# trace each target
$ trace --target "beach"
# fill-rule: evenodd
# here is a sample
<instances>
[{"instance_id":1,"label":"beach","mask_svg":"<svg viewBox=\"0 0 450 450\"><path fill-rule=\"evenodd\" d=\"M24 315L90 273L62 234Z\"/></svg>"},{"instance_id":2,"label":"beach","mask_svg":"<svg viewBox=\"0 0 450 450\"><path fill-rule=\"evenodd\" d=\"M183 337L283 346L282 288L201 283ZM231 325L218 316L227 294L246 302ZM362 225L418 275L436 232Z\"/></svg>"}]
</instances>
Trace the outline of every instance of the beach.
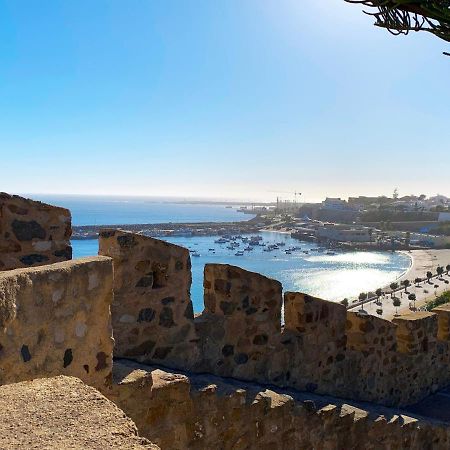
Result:
<instances>
[{"instance_id":1,"label":"beach","mask_svg":"<svg viewBox=\"0 0 450 450\"><path fill-rule=\"evenodd\" d=\"M400 285L403 280L407 279L411 282L411 286L406 290L410 293L414 293L416 296L415 308L418 309L437 296L450 289L450 284L440 281L435 276L430 283L426 282L420 283L420 287L413 284L416 278L426 278L426 274L429 270L435 275L438 266L446 267L450 262L450 249L428 250L413 250L409 252L402 252L411 257L412 262L410 267L397 281ZM393 319L397 311L397 308L393 306L393 301L388 293L381 301L382 315L378 315L375 311L381 307L373 301L368 302L364 305L364 309L369 313L389 320ZM410 302L404 289L400 289L395 295L401 299L401 305L398 309L398 313L400 315L413 313L409 308ZM450 277L445 273L442 279L450 281ZM355 311L361 308L356 306L350 309ZM386 286L385 291L390 292L389 286Z\"/></svg>"}]
</instances>

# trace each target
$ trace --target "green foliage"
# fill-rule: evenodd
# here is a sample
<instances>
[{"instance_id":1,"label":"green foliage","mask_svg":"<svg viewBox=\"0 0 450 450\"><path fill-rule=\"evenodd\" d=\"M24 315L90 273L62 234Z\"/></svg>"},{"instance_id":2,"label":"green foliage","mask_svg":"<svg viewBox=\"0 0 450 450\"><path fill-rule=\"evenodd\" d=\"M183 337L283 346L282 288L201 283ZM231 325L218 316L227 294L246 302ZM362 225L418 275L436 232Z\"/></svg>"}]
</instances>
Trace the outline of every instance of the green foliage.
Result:
<instances>
[{"instance_id":1,"label":"green foliage","mask_svg":"<svg viewBox=\"0 0 450 450\"><path fill-rule=\"evenodd\" d=\"M426 311L430 311L436 307L447 303L450 303L450 291L447 291L443 293L443 294L439 296L434 300L426 304Z\"/></svg>"}]
</instances>

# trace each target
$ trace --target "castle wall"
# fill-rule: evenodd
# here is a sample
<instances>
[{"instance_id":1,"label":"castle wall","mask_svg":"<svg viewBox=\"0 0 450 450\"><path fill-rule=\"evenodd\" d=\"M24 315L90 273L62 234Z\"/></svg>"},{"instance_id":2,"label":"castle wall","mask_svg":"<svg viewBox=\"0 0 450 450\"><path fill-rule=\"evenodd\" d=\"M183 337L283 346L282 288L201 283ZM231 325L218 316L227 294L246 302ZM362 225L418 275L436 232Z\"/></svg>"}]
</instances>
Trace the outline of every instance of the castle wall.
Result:
<instances>
[{"instance_id":1,"label":"castle wall","mask_svg":"<svg viewBox=\"0 0 450 450\"><path fill-rule=\"evenodd\" d=\"M215 264L206 264L204 271L205 310L202 315L196 319L197 330L200 340L202 361L201 369L222 375L244 379L252 377L258 380L266 379L268 370L267 349L273 347L277 342L281 327L281 284L259 274L249 272L234 266Z\"/></svg>"},{"instance_id":2,"label":"castle wall","mask_svg":"<svg viewBox=\"0 0 450 450\"><path fill-rule=\"evenodd\" d=\"M113 340L109 309L112 299L113 276L111 259L103 257L94 257L33 268L11 270L0 273L0 385L41 377L48 377L56 375L68 375L77 377L89 384L102 390L111 380Z\"/></svg>"},{"instance_id":3,"label":"castle wall","mask_svg":"<svg viewBox=\"0 0 450 450\"><path fill-rule=\"evenodd\" d=\"M326 450L355 449L437 450L450 448L450 429L446 425L412 417L386 408L363 406L345 403L337 399L309 394L290 395L275 389L267 389L241 382L229 381L206 375L184 375L161 370L125 361L117 361L114 368L114 385L107 395L134 420L141 434L164 449L180 450L189 449L248 449L293 450L322 449Z\"/></svg>"},{"instance_id":4,"label":"castle wall","mask_svg":"<svg viewBox=\"0 0 450 450\"><path fill-rule=\"evenodd\" d=\"M0 193L0 271L47 264L68 260L72 259L72 249L70 244L71 228L71 213L66 209L49 205L17 196L12 196L5 193Z\"/></svg>"},{"instance_id":5,"label":"castle wall","mask_svg":"<svg viewBox=\"0 0 450 450\"><path fill-rule=\"evenodd\" d=\"M131 358L143 362L151 362L163 364L173 367L188 368L197 363L198 357L197 337L194 326L193 306L190 298L191 276L191 266L189 253L187 249L155 239L117 230L102 230L99 239L99 254L113 258L114 266L114 299L111 309L115 341L114 356Z\"/></svg>"},{"instance_id":6,"label":"castle wall","mask_svg":"<svg viewBox=\"0 0 450 450\"><path fill-rule=\"evenodd\" d=\"M161 241L120 231L106 231L100 235L100 252L114 258L116 300L113 309L113 326L119 342L127 342L115 355L141 361L158 363L168 367L256 382L389 405L405 405L414 403L450 383L449 361L450 345L448 338L449 311L444 309L431 313L420 313L400 317L391 322L369 315L350 312L342 305L299 293L287 292L282 298L282 288L279 282L234 266L218 264L206 264L204 274L204 311L193 319L192 315L186 316L186 311L192 308L187 292L190 286L189 255L187 250ZM140 287L142 277L153 279L154 267L162 267L166 278L161 288ZM170 302L172 327L161 327L161 318L168 295L174 300ZM149 323L140 323L141 310L153 310ZM165 358L155 358L154 349L171 348ZM284 327L281 318L282 302L284 305ZM150 352L144 347L148 341L152 343ZM130 320L121 321L123 314ZM189 329L188 335L180 332Z\"/></svg>"}]
</instances>

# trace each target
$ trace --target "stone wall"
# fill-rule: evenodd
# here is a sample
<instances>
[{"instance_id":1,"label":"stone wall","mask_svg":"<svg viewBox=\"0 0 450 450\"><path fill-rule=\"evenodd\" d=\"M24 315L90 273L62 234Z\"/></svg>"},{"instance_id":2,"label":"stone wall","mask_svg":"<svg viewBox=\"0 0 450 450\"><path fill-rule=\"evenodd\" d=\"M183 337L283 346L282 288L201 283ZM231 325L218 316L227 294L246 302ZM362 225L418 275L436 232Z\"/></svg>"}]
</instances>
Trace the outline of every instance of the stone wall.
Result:
<instances>
[{"instance_id":1,"label":"stone wall","mask_svg":"<svg viewBox=\"0 0 450 450\"><path fill-rule=\"evenodd\" d=\"M228 265L209 264L204 267L205 310L194 319L188 292L190 277L187 250L153 239L124 232L107 231L100 236L100 252L114 258L116 302L113 309L114 325L119 340L126 343L117 355L171 367L308 391L389 405L405 405L414 403L450 383L449 312L442 307L435 312L400 317L391 322L376 317L349 312L341 305L298 293L286 293L284 297L284 327L281 327L282 296L280 282ZM151 286L142 287L143 280L154 280L154 267L164 267L164 286L155 289ZM166 305L170 305L170 327L162 326L161 318ZM168 352L157 358L153 352L161 348L170 348ZM145 346L150 342L151 353ZM143 311L152 310L147 316Z\"/></svg>"},{"instance_id":2,"label":"stone wall","mask_svg":"<svg viewBox=\"0 0 450 450\"><path fill-rule=\"evenodd\" d=\"M17 196L12 196L5 193L0 193L0 271L24 267L35 266L68 260L72 258L72 249L70 245L71 227L71 213L66 209L49 205Z\"/></svg>"},{"instance_id":3,"label":"stone wall","mask_svg":"<svg viewBox=\"0 0 450 450\"><path fill-rule=\"evenodd\" d=\"M187 249L155 239L117 230L104 230L100 233L99 246L99 254L114 258L114 299L111 310L115 341L114 356L134 358L139 361L160 363L178 368L192 367L198 360L197 336L194 328L192 303L190 298L191 276L191 266L189 253Z\"/></svg>"},{"instance_id":4,"label":"stone wall","mask_svg":"<svg viewBox=\"0 0 450 450\"><path fill-rule=\"evenodd\" d=\"M332 450L351 449L378 450L382 449L435 450L448 449L450 445L450 428L444 424L418 418L402 412L374 406L344 403L339 399L319 396L312 394L287 392L206 375L185 375L161 370L126 361L116 361L114 368L114 384L107 395L134 420L141 434L164 449L178 450L191 449L229 449L306 450L313 449Z\"/></svg>"},{"instance_id":5,"label":"stone wall","mask_svg":"<svg viewBox=\"0 0 450 450\"><path fill-rule=\"evenodd\" d=\"M104 389L111 381L113 341L110 314L113 282L112 261L104 257L94 257L33 268L11 270L0 273L0 385L40 377L47 377L61 374L75 376L100 389Z\"/></svg>"},{"instance_id":6,"label":"stone wall","mask_svg":"<svg viewBox=\"0 0 450 450\"><path fill-rule=\"evenodd\" d=\"M152 444L146 439L138 436L136 426L119 408L93 388L73 377L60 376L0 386L0 420L2 425L0 429L0 448L12 450L27 449L56 450L159 450L157 446Z\"/></svg>"}]
</instances>

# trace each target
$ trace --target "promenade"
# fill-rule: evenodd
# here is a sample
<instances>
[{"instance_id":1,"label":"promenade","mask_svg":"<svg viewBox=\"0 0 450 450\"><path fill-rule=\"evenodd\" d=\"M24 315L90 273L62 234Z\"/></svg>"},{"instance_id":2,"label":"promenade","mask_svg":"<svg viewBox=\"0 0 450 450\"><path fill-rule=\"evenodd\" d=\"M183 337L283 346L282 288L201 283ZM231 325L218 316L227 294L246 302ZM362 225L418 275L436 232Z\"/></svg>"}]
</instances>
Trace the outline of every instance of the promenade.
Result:
<instances>
[{"instance_id":1,"label":"promenade","mask_svg":"<svg viewBox=\"0 0 450 450\"><path fill-rule=\"evenodd\" d=\"M375 300L364 303L364 309L370 314L390 320L393 320L398 308L398 315L413 313L410 309L410 301L407 296L411 293L416 295L415 307L417 311L428 302L432 300L446 291L450 290L450 277L445 272L442 278L445 281L440 281L436 275L436 270L438 266L446 267L450 262L450 249L434 250L428 250L413 250L409 252L405 252L412 258L412 264L409 270L402 276L397 281L400 287L403 280L408 279L411 284L408 288L406 294L404 288L400 288L395 292L395 296L400 298L401 306L397 308L393 306L393 300L390 294L391 289L387 285L384 289L387 295L380 297L381 305L377 305ZM417 278L425 279L428 271L431 271L434 275L429 284L426 280L417 287L413 281ZM360 303L350 308L351 311L357 311L361 309ZM376 312L380 309L383 311L381 315ZM445 280L449 281L448 285Z\"/></svg>"}]
</instances>

